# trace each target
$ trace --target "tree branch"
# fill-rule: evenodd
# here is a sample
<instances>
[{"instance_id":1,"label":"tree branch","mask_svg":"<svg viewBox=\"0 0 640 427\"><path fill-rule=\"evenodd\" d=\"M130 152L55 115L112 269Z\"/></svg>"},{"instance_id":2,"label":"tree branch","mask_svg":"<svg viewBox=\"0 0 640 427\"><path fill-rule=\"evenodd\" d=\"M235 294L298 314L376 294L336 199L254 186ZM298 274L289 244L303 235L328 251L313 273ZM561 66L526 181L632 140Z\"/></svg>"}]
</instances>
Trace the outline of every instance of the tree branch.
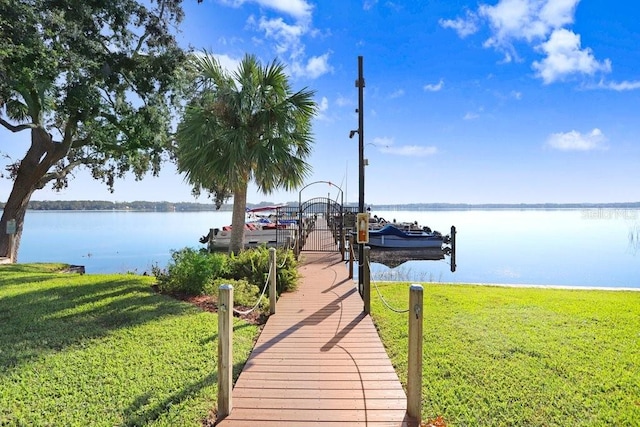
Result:
<instances>
[{"instance_id":1,"label":"tree branch","mask_svg":"<svg viewBox=\"0 0 640 427\"><path fill-rule=\"evenodd\" d=\"M38 126L32 123L17 125L18 126L13 125L2 118L0 116L0 125L1 125L10 131L15 133L18 132L30 129L34 129Z\"/></svg>"},{"instance_id":2,"label":"tree branch","mask_svg":"<svg viewBox=\"0 0 640 427\"><path fill-rule=\"evenodd\" d=\"M53 180L62 179L66 178L72 170L81 165L90 163L90 159L86 158L84 159L80 159L70 163L63 168L46 174L39 180L37 185L38 189L42 189L49 182Z\"/></svg>"}]
</instances>

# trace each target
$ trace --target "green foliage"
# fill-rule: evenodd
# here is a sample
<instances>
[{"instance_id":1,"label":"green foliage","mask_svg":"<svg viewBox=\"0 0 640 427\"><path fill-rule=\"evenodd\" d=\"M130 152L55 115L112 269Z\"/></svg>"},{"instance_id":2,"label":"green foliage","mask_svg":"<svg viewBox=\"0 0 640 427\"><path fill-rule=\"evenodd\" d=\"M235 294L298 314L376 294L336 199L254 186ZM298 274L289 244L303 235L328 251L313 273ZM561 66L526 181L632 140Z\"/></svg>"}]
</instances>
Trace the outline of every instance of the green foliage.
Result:
<instances>
[{"instance_id":1,"label":"green foliage","mask_svg":"<svg viewBox=\"0 0 640 427\"><path fill-rule=\"evenodd\" d=\"M220 285L233 285L233 293L234 305L238 305L248 307L253 307L257 302L261 292L259 287L250 283L245 279L238 280L226 278L219 278L214 280L212 284L206 287L206 293L212 295L218 295ZM265 295L260 304L261 309L267 309L269 305L268 295Z\"/></svg>"},{"instance_id":2,"label":"green foliage","mask_svg":"<svg viewBox=\"0 0 640 427\"><path fill-rule=\"evenodd\" d=\"M15 123L3 122L4 127L26 125L18 130L45 129L63 148L58 156L57 174L48 175L45 180L55 180L55 188L64 188L69 170L76 166L85 165L91 168L94 178L103 179L111 188L114 179L131 170L139 178L148 170L157 171L164 150L168 148L172 107L177 106L170 96L180 90L180 73L186 56L172 35L174 26L180 23L183 13L179 0L160 0L155 4L130 0L114 0L107 2L55 2L37 0L28 2L0 2L0 38L3 42L0 59L0 114Z\"/></svg>"},{"instance_id":3,"label":"green foliage","mask_svg":"<svg viewBox=\"0 0 640 427\"><path fill-rule=\"evenodd\" d=\"M264 285L268 285L267 281L269 273L269 249L263 245L258 247L249 249L241 252L237 255L231 255L229 259L229 273L231 278L238 279L246 279L253 284L258 285L262 291ZM276 254L276 286L278 294L295 290L297 286L299 275L297 268L297 262L291 250L277 249Z\"/></svg>"},{"instance_id":4,"label":"green foliage","mask_svg":"<svg viewBox=\"0 0 640 427\"><path fill-rule=\"evenodd\" d=\"M237 301L243 305L253 305L255 301L255 296L262 291L267 282L269 271L269 249L263 246L242 251L238 256L218 252L210 253L189 248L172 252L172 258L165 270L154 266L153 273L157 278L159 288L162 292L173 293L185 293L190 295L211 294L217 294L217 286L224 283L233 283L237 280L236 298L244 298L237 295L247 294L246 301L254 301L249 304ZM278 293L296 290L299 277L297 262L291 250L277 249L276 254L277 273L276 280Z\"/></svg>"},{"instance_id":5,"label":"green foliage","mask_svg":"<svg viewBox=\"0 0 640 427\"><path fill-rule=\"evenodd\" d=\"M215 404L217 393L216 352L217 344L217 316L151 290L152 277L124 275L82 275L51 272L51 265L0 265L0 405L0 426L202 426ZM258 333L258 328L239 319L234 319L234 373L236 377L246 361Z\"/></svg>"},{"instance_id":6,"label":"green foliage","mask_svg":"<svg viewBox=\"0 0 640 427\"><path fill-rule=\"evenodd\" d=\"M283 64L275 61L262 67L256 56L246 55L233 73L224 69L212 54L192 55L189 62L194 85L176 134L176 153L178 170L184 174L196 193L203 191L211 193L218 207L233 194L234 204L230 248L230 252L239 253L242 248L242 239L248 183L252 180L266 195L278 189L292 190L300 186L312 168L306 161L312 149L312 120L318 108L313 98L315 92L305 89L293 93Z\"/></svg>"},{"instance_id":7,"label":"green foliage","mask_svg":"<svg viewBox=\"0 0 640 427\"><path fill-rule=\"evenodd\" d=\"M172 258L167 267L166 272L154 267L153 272L156 276L158 280L158 286L161 291L169 293L184 293L192 295L197 295L205 293L209 286L215 278L222 277L226 277L228 269L227 262L227 255L219 253L209 253L191 248L185 248L178 251L172 251Z\"/></svg>"},{"instance_id":8,"label":"green foliage","mask_svg":"<svg viewBox=\"0 0 640 427\"><path fill-rule=\"evenodd\" d=\"M424 292L422 416L426 420L442 416L447 425L502 426L630 426L640 424L640 335L640 292L541 289L425 284ZM402 382L407 383L407 315L399 315L386 308L375 295L372 299L372 315L388 353ZM407 308L409 295L408 284L381 283L377 286L385 299L393 308Z\"/></svg>"}]
</instances>

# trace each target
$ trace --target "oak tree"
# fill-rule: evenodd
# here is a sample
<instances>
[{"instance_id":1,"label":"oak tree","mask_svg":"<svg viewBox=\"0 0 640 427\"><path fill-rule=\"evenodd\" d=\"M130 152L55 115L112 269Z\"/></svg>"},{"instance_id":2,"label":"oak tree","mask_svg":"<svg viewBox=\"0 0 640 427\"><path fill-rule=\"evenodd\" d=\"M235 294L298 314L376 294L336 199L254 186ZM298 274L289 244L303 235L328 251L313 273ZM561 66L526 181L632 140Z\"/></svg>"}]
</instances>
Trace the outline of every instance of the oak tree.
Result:
<instances>
[{"instance_id":1,"label":"oak tree","mask_svg":"<svg viewBox=\"0 0 640 427\"><path fill-rule=\"evenodd\" d=\"M24 157L10 161L4 174L13 180L13 186L0 219L0 256L12 257L16 260L27 204L35 191L49 185L56 189L66 188L75 167L89 168L92 178L103 181L112 192L115 179L132 172L139 179L148 172L157 174L170 146L171 118L177 104L176 91L185 54L175 41L174 32L183 16L181 0L153 0L140 2L132 0L0 0L0 126L15 134L30 133L30 143ZM15 244L11 247L9 236L5 233L8 220L15 220L17 226ZM14 144L18 138L9 138L1 144Z\"/></svg>"}]
</instances>

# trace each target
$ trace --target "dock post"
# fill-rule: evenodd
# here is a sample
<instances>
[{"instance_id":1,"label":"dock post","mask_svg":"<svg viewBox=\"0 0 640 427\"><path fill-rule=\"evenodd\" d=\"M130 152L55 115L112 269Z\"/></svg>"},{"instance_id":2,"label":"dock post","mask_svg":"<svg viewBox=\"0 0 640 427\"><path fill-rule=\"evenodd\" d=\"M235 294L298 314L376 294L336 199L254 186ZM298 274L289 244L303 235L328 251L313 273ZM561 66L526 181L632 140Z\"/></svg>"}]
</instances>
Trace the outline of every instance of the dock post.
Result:
<instances>
[{"instance_id":1,"label":"dock post","mask_svg":"<svg viewBox=\"0 0 640 427\"><path fill-rule=\"evenodd\" d=\"M210 228L208 236L207 245L207 249L209 253L213 253L214 252L213 248L213 244L215 232L216 231L212 228Z\"/></svg>"},{"instance_id":2,"label":"dock post","mask_svg":"<svg viewBox=\"0 0 640 427\"><path fill-rule=\"evenodd\" d=\"M450 235L451 241L451 255L450 270L451 272L455 272L456 268L456 228L455 226L451 226L451 231Z\"/></svg>"},{"instance_id":3,"label":"dock post","mask_svg":"<svg viewBox=\"0 0 640 427\"><path fill-rule=\"evenodd\" d=\"M218 321L218 405L218 419L222 419L230 414L232 409L232 384L233 362L232 354L233 332L233 286L228 284L219 286Z\"/></svg>"},{"instance_id":4,"label":"dock post","mask_svg":"<svg viewBox=\"0 0 640 427\"><path fill-rule=\"evenodd\" d=\"M276 310L276 301L277 297L276 286L277 269L276 256L276 249L272 247L273 248L269 248L269 265L270 263L269 271L269 296L270 314L275 314Z\"/></svg>"},{"instance_id":5,"label":"dock post","mask_svg":"<svg viewBox=\"0 0 640 427\"><path fill-rule=\"evenodd\" d=\"M349 238L349 273L348 277L349 279L353 279L353 275L354 269L353 265L354 253L353 247L354 237L350 233Z\"/></svg>"},{"instance_id":6,"label":"dock post","mask_svg":"<svg viewBox=\"0 0 640 427\"><path fill-rule=\"evenodd\" d=\"M416 420L418 425L420 425L421 419L422 381L423 311L423 287L417 283L410 286L409 308L408 343L408 362L407 385L407 411L408 415Z\"/></svg>"},{"instance_id":7,"label":"dock post","mask_svg":"<svg viewBox=\"0 0 640 427\"><path fill-rule=\"evenodd\" d=\"M370 314L370 297L371 293L370 278L370 246L364 246L363 275L363 290L364 312L366 314Z\"/></svg>"}]
</instances>

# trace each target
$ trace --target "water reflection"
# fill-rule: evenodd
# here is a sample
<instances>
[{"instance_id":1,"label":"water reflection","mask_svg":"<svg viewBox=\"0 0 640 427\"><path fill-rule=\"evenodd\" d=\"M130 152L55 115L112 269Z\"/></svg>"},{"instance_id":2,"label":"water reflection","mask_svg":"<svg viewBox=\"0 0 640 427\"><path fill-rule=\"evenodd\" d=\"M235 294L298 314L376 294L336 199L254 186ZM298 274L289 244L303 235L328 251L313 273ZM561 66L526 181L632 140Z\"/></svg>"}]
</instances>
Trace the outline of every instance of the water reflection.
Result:
<instances>
[{"instance_id":1,"label":"water reflection","mask_svg":"<svg viewBox=\"0 0 640 427\"><path fill-rule=\"evenodd\" d=\"M629 247L632 254L635 255L640 251L640 224L636 224L630 228L629 235Z\"/></svg>"},{"instance_id":2,"label":"water reflection","mask_svg":"<svg viewBox=\"0 0 640 427\"><path fill-rule=\"evenodd\" d=\"M376 263L382 264L390 268L394 268L408 261L435 261L444 260L446 255L445 250L438 248L404 249L384 249L376 248L370 250L370 261Z\"/></svg>"}]
</instances>

